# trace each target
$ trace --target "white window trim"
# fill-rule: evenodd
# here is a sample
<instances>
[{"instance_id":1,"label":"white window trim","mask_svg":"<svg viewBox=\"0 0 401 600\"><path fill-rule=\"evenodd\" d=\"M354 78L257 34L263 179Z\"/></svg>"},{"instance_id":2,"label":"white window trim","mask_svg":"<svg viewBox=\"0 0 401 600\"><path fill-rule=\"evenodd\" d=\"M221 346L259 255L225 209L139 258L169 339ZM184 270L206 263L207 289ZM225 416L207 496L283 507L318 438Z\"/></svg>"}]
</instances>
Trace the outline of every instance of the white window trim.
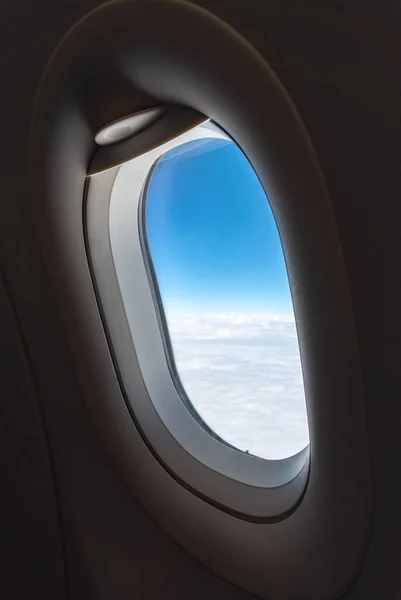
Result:
<instances>
[{"instance_id":1,"label":"white window trim","mask_svg":"<svg viewBox=\"0 0 401 600\"><path fill-rule=\"evenodd\" d=\"M149 443L172 471L191 486L222 504L255 516L277 515L290 510L302 495L307 481L309 466L309 446L289 458L278 460L269 460L244 453L210 435L188 409L178 391L168 363L162 325L149 265L143 246L142 215L142 198L150 172L158 159L168 151L190 141L201 139L231 139L211 122L205 122L115 169L108 210L108 230L112 260L133 345L147 393L129 390L130 372L122 378L133 413ZM98 192L105 174L101 173L91 177L98 183L88 187L88 224L93 223L93 212L99 207ZM205 478L198 477L198 464L204 465L214 476L215 483L205 486ZM235 484L241 484L242 494L237 492L231 500L232 489L221 480L221 476ZM96 253L95 246L99 234L91 237L91 254ZM130 185L130 194L125 193L127 177ZM111 344L119 346L116 334ZM94 269L97 277L100 270Z\"/></svg>"}]
</instances>

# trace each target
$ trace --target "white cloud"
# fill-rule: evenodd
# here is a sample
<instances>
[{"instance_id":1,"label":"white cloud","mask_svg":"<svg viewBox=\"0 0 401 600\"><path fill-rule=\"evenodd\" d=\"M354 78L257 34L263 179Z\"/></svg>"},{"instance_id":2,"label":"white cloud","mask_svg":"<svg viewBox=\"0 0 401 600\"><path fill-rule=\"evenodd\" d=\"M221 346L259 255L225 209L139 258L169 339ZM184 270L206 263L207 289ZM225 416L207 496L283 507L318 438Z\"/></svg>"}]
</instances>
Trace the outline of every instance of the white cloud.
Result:
<instances>
[{"instance_id":1,"label":"white cloud","mask_svg":"<svg viewBox=\"0 0 401 600\"><path fill-rule=\"evenodd\" d=\"M299 451L308 444L308 432L304 393L295 323L292 315L248 314L169 314L167 316L177 370L187 394L195 408L209 426L219 435L237 448L265 458L276 459L287 457Z\"/></svg>"}]
</instances>

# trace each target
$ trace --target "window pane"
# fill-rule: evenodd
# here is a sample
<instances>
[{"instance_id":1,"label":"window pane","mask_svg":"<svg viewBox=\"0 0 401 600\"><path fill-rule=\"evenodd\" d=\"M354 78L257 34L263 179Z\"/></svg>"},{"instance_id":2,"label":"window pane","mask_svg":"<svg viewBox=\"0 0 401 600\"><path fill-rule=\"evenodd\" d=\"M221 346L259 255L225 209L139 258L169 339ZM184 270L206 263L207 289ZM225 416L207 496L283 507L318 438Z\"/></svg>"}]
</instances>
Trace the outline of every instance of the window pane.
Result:
<instances>
[{"instance_id":1,"label":"window pane","mask_svg":"<svg viewBox=\"0 0 401 600\"><path fill-rule=\"evenodd\" d=\"M166 153L156 164L147 187L145 210L145 226L148 246L164 310L177 374L190 402L205 423L219 436L238 449L265 458L276 459L291 456L306 446L309 442L304 390L297 335L286 268L276 224L266 196L256 175L242 151L232 141L210 138L189 142Z\"/></svg>"}]
</instances>

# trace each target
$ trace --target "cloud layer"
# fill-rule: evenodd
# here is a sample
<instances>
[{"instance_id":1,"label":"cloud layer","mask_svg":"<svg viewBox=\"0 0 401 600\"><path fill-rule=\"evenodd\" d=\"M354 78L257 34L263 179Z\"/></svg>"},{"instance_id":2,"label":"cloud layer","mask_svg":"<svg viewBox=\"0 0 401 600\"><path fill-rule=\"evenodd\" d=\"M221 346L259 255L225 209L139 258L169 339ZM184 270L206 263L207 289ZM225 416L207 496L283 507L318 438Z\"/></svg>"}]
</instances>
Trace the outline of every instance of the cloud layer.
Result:
<instances>
[{"instance_id":1,"label":"cloud layer","mask_svg":"<svg viewBox=\"0 0 401 600\"><path fill-rule=\"evenodd\" d=\"M166 314L178 373L188 396L195 408L204 420L217 434L236 447L255 455L271 459L280 459L294 454L306 446L309 442L303 383L294 317L288 315L248 314Z\"/></svg>"}]
</instances>

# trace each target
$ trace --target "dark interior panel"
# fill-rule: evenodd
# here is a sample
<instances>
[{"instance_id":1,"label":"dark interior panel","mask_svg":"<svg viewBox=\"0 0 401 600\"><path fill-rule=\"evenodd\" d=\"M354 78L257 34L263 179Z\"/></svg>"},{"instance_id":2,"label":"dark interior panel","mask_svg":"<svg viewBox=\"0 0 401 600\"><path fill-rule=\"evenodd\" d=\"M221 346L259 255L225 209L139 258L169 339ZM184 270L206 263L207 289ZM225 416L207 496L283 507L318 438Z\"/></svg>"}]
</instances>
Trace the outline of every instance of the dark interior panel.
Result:
<instances>
[{"instance_id":1,"label":"dark interior panel","mask_svg":"<svg viewBox=\"0 0 401 600\"><path fill-rule=\"evenodd\" d=\"M65 576L64 553L56 480L43 419L31 367L13 303L2 272L0 270L0 346L1 350L0 373L1 391L0 414L0 459L1 489L0 500L2 561L1 566L0 595L5 598L15 599L24 597L28 590L33 597L50 598L63 598L65 590Z\"/></svg>"},{"instance_id":2,"label":"dark interior panel","mask_svg":"<svg viewBox=\"0 0 401 600\"><path fill-rule=\"evenodd\" d=\"M102 3L97 0L21 1L17 3L3 2L0 8L2 26L0 58L3 76L2 113L0 261L5 276L0 280L0 328L1 370L0 435L2 483L0 593L3 598L54 598L99 599L218 598L243 599L252 597L217 577L173 542L134 498L113 466L96 433L83 402L66 341L49 285L28 209L29 179L27 160L31 116L37 89L46 65L61 38L80 17ZM311 136L330 191L348 273L362 361L374 494L374 515L370 545L364 566L346 597L353 600L395 599L401 595L401 515L400 427L401 419L401 279L399 275L401 258L399 170L401 129L401 83L400 7L387 0L373 7L357 1L348 6L335 2L309 8L294 1L250 0L204 0L197 2L235 27L267 60L289 92Z\"/></svg>"}]
</instances>

